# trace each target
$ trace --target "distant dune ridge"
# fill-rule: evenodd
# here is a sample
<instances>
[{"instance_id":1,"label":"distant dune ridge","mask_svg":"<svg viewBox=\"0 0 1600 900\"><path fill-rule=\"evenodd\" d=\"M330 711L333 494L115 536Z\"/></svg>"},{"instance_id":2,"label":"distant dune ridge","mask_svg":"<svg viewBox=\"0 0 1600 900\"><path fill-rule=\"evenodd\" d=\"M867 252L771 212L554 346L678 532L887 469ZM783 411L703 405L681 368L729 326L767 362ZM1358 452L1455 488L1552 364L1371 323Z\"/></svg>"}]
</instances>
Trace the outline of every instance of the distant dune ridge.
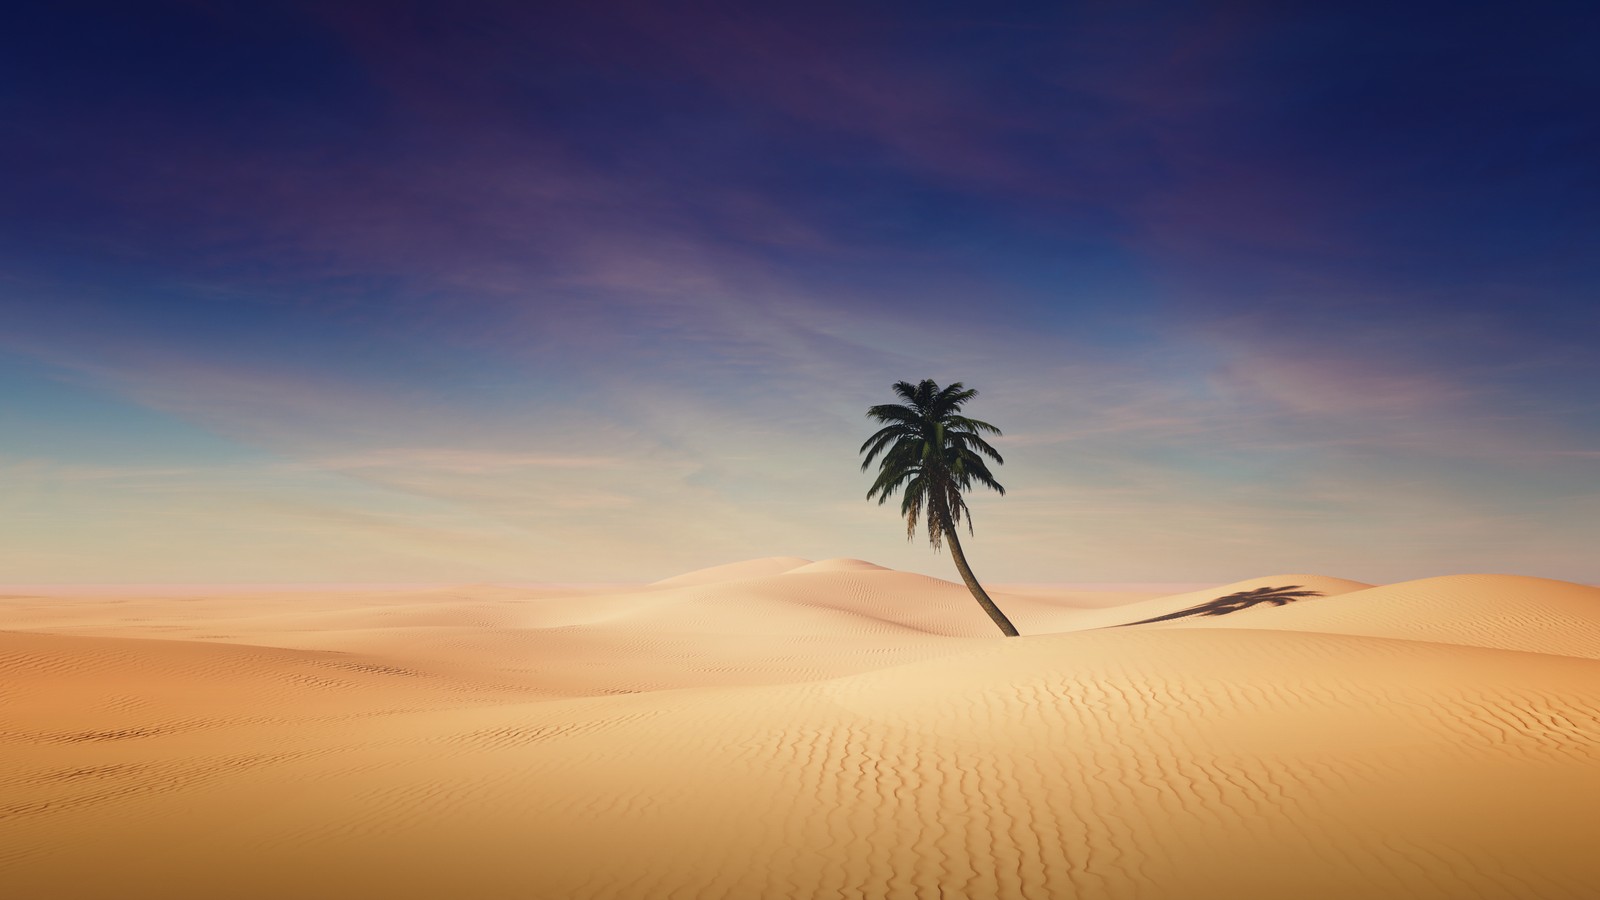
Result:
<instances>
[{"instance_id":1,"label":"distant dune ridge","mask_svg":"<svg viewBox=\"0 0 1600 900\"><path fill-rule=\"evenodd\" d=\"M1600 588L1514 575L1459 575L1381 586L1309 574L1273 575L1176 595L1133 592L1113 607L1102 593L1040 588L991 592L1024 636L1002 639L963 585L850 559L773 557L698 570L646 586L331 590L189 596L8 596L0 600L0 884L14 897L638 897L1593 898L1600 875L1591 826L1600 794Z\"/></svg>"}]
</instances>

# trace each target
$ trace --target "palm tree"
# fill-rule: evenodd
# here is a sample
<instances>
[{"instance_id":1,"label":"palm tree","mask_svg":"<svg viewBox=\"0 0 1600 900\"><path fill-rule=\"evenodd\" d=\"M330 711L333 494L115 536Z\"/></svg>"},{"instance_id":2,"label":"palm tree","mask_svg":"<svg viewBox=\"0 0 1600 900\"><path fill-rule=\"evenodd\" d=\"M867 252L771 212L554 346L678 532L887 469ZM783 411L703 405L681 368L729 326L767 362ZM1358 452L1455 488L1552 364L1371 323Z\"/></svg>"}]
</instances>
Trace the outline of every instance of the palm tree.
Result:
<instances>
[{"instance_id":1,"label":"palm tree","mask_svg":"<svg viewBox=\"0 0 1600 900\"><path fill-rule=\"evenodd\" d=\"M956 526L966 514L971 534L970 513L961 494L976 482L1004 494L1005 490L994 478L983 457L1003 464L1002 457L980 434L1002 434L994 425L960 415L961 406L979 393L957 381L943 388L929 378L915 385L902 381L892 387L908 405L891 404L871 406L866 416L885 425L861 446L863 472L882 455L878 476L866 496L883 504L897 491L904 492L900 511L906 516L908 541L914 536L920 516L926 513L929 539L936 552L947 539L955 563L965 583L983 609L1006 636L1018 636L1016 628L988 596L971 571L958 539Z\"/></svg>"}]
</instances>

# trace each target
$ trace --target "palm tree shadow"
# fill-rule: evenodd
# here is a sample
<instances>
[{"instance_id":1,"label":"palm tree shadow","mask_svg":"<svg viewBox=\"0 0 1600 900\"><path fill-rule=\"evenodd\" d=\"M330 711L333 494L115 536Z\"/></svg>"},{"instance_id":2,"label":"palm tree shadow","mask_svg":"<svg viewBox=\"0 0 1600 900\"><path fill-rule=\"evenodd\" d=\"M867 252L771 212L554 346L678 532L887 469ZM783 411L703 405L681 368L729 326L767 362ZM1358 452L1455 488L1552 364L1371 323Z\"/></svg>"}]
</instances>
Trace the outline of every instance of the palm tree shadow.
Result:
<instances>
[{"instance_id":1,"label":"palm tree shadow","mask_svg":"<svg viewBox=\"0 0 1600 900\"><path fill-rule=\"evenodd\" d=\"M1323 592L1312 590L1303 590L1299 584L1277 587L1264 587L1223 596L1181 611L1115 626L1122 627L1173 620L1190 617L1225 615L1265 603L1281 606L1302 598L1323 596Z\"/></svg>"}]
</instances>

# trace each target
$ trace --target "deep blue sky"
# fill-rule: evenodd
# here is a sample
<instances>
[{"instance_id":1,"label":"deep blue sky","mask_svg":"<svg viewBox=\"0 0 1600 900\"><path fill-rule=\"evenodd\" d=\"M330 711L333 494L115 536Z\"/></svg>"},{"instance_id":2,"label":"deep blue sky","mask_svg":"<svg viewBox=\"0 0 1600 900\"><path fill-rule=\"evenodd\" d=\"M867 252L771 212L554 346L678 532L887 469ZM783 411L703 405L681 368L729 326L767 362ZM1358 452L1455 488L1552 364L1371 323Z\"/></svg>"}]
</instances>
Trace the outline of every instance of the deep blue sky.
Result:
<instances>
[{"instance_id":1,"label":"deep blue sky","mask_svg":"<svg viewBox=\"0 0 1600 900\"><path fill-rule=\"evenodd\" d=\"M984 392L972 412L1005 427L1007 498L980 501L972 557L981 576L1012 580L1207 580L1309 570L1379 581L1480 568L1600 581L1589 547L1600 537L1600 252L1600 13L1591 5L1184 3L759 5L442 3L194 4L38 4L12 12L0 39L0 561L11 581L625 579L759 555L857 556L943 575L946 562L902 540L891 510L867 506L853 460L866 408L899 379L962 380Z\"/></svg>"}]
</instances>

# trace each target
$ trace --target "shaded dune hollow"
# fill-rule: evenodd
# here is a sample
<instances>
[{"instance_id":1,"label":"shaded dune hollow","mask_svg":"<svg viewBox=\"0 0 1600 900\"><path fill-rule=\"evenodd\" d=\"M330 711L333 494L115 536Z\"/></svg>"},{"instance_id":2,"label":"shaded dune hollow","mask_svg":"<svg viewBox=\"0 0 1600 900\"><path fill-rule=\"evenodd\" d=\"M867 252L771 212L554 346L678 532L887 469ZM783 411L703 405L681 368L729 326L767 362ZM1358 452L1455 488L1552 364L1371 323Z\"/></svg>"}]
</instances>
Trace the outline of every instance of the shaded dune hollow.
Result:
<instances>
[{"instance_id":1,"label":"shaded dune hollow","mask_svg":"<svg viewBox=\"0 0 1600 900\"><path fill-rule=\"evenodd\" d=\"M1535 578L1466 574L1381 586L1311 574L1276 575L1179 594L1131 593L1119 603L1069 589L991 590L1024 635L1002 639L962 585L854 560L774 557L705 569L646 585L238 592L203 595L0 596L0 894L22 898L234 897L545 898L1592 898L1600 895L1600 856L1591 849L1593 811L1600 802L1600 588Z\"/></svg>"}]
</instances>

